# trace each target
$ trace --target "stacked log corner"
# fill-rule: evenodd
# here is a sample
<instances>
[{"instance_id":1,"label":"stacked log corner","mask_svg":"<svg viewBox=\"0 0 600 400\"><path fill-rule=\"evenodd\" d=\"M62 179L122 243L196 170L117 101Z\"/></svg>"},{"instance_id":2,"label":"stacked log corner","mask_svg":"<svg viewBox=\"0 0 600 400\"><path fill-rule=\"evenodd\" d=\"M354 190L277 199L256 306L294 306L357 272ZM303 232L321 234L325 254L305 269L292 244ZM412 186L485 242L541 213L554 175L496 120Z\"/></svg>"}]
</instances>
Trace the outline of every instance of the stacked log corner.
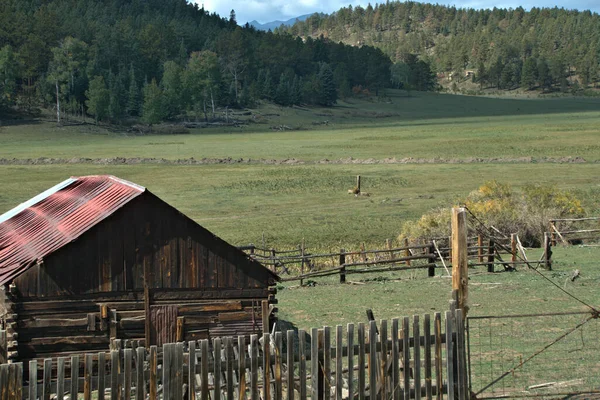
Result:
<instances>
[{"instance_id":1,"label":"stacked log corner","mask_svg":"<svg viewBox=\"0 0 600 400\"><path fill-rule=\"evenodd\" d=\"M0 327L2 330L0 333L0 362L14 362L19 359L18 346L19 335L17 325L18 316L17 311L15 293L15 287L11 285L5 285L0 291L0 318L2 322Z\"/></svg>"}]
</instances>

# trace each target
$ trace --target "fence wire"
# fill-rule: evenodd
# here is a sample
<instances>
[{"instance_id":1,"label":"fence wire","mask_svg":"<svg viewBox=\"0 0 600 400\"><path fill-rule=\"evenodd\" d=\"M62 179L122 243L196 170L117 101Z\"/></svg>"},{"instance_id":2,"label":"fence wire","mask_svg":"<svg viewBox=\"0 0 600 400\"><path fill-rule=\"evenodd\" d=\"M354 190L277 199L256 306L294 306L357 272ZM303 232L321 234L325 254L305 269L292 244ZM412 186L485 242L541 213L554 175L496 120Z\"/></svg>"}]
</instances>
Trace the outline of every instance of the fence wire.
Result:
<instances>
[{"instance_id":1,"label":"fence wire","mask_svg":"<svg viewBox=\"0 0 600 400\"><path fill-rule=\"evenodd\" d=\"M513 398L526 397L549 398L578 394L600 393L600 320L593 318L593 314L585 313L560 313L539 315L468 317L468 336L470 359L470 377L471 391L477 394L477 398Z\"/></svg>"}]
</instances>

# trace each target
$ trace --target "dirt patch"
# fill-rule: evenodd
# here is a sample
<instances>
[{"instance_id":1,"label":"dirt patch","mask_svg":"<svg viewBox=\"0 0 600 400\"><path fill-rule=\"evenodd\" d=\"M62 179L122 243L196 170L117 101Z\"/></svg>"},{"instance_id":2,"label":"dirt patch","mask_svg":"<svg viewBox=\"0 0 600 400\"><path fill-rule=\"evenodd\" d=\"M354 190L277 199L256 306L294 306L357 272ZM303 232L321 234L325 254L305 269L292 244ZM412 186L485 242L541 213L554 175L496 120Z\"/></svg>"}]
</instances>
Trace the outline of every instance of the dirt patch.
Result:
<instances>
[{"instance_id":1,"label":"dirt patch","mask_svg":"<svg viewBox=\"0 0 600 400\"><path fill-rule=\"evenodd\" d=\"M364 159L358 159L351 157L331 160L325 159L314 161L307 161L294 158L280 159L266 159L236 158L229 157L223 158L206 158L196 159L192 157L183 159L147 158L134 157L88 158L81 157L65 158L55 158L42 157L32 159L0 158L0 165L42 165L65 164L124 165L154 164L177 165L235 164L295 165L314 164L360 164L364 165L379 164L517 164L540 163L571 164L581 164L589 162L581 157L543 157L539 158L529 157L507 158L470 158L460 159L452 158L448 159L440 158L414 158L410 157L398 159L394 157L381 159L368 158ZM600 163L599 160L593 163Z\"/></svg>"}]
</instances>

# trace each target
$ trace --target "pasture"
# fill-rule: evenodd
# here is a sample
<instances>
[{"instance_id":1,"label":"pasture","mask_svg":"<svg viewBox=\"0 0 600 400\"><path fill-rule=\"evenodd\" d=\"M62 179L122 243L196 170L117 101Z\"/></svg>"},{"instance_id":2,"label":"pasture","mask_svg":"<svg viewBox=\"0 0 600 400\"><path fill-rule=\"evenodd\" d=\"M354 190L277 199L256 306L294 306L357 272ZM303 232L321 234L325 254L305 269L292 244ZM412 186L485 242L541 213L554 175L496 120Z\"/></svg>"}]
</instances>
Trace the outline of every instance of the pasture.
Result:
<instances>
[{"instance_id":1,"label":"pasture","mask_svg":"<svg viewBox=\"0 0 600 400\"><path fill-rule=\"evenodd\" d=\"M583 98L507 99L416 93L407 98L405 93L390 91L387 101L351 100L331 109L283 108L267 104L246 115L235 111L239 126L190 129L187 134L160 134L142 135L110 127L87 124L58 127L48 119L3 122L0 128L0 214L72 175L111 174L141 184L222 238L236 245L254 244L281 249L297 246L304 240L309 251L383 247L385 239L396 238L404 221L418 218L432 208L452 205L488 180L495 179L518 187L539 182L575 191L589 215L600 215L600 183L597 178L600 165L600 100ZM278 285L279 317L291 321L301 328L366 321L365 309L371 308L377 320L447 310L452 280L443 277L427 278L424 270L353 276L349 285L336 284L337 277L315 279L317 285L301 288L292 283ZM484 267L470 269L470 316L585 311L584 306L556 288L536 272L521 268L516 272L489 274ZM555 283L589 304L598 305L600 247L554 247L554 270L543 273ZM355 185L355 175L362 175L362 190L370 195L355 197L346 193ZM538 349L538 343L524 346L523 355ZM538 259L542 251L535 249L529 250L530 259ZM576 268L581 277L573 282L569 278Z\"/></svg>"},{"instance_id":2,"label":"pasture","mask_svg":"<svg viewBox=\"0 0 600 400\"><path fill-rule=\"evenodd\" d=\"M0 160L1 184L0 213L71 175L113 174L143 185L226 240L239 245L251 242L279 248L297 246L304 237L308 247L349 248L365 243L369 246L380 246L385 239L397 237L404 220L417 218L430 208L453 204L487 180L494 179L518 186L533 183L548 183L576 191L591 214L599 209L600 188L597 179L600 150L597 127L600 120L600 100L571 98L520 100L414 93L409 97L398 91L390 91L388 100L381 102L358 100L343 102L331 109L282 108L268 105L252 111L252 116L235 115L243 124L239 127L192 129L189 134L169 135L137 135L113 128L85 125L58 127L48 120L6 122L0 129ZM355 197L347 194L359 173L363 178L363 188L371 197ZM185 165L190 157L217 159L206 165ZM40 165L39 157L64 159L58 163ZM271 131L281 125L296 129L291 131ZM166 159L166 162L142 160L146 158ZM116 156L130 160L112 161ZM184 158L183 165L172 162Z\"/></svg>"}]
</instances>

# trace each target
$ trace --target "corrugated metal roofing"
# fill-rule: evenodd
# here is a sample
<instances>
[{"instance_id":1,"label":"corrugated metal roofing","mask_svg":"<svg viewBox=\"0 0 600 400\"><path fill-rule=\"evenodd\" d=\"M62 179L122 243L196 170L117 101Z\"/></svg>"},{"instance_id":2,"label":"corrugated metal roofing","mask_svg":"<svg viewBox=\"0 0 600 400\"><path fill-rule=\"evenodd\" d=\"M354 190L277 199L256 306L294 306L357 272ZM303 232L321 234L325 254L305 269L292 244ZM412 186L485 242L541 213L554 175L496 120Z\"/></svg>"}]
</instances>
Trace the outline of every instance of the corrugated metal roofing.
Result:
<instances>
[{"instance_id":1,"label":"corrugated metal roofing","mask_svg":"<svg viewBox=\"0 0 600 400\"><path fill-rule=\"evenodd\" d=\"M26 269L40 261L46 256L72 241L136 197L143 193L146 189L140 186L113 176L97 176L72 177L0 216L0 285L9 282Z\"/></svg>"}]
</instances>

